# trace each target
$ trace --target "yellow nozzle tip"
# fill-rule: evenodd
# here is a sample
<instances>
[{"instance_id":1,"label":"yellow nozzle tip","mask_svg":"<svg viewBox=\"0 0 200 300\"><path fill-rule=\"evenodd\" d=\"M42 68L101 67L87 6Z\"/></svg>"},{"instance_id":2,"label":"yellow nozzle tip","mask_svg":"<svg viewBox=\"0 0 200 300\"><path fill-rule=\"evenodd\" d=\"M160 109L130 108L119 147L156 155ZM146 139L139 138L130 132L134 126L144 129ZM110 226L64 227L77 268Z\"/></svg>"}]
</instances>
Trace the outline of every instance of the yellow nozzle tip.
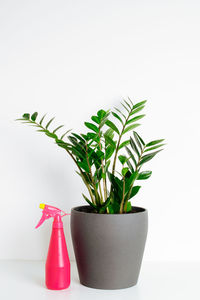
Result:
<instances>
[{"instance_id":1,"label":"yellow nozzle tip","mask_svg":"<svg viewBox=\"0 0 200 300\"><path fill-rule=\"evenodd\" d=\"M44 209L45 208L45 204L43 203L42 202L39 206L40 209Z\"/></svg>"}]
</instances>

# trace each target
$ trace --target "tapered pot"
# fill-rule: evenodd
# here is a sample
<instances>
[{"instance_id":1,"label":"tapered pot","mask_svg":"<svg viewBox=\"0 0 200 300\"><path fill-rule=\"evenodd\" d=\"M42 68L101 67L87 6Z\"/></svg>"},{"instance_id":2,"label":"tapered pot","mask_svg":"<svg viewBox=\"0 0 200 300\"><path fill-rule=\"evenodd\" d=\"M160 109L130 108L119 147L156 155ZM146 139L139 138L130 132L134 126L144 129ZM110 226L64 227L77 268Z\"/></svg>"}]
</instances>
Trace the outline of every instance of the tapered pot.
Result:
<instances>
[{"instance_id":1,"label":"tapered pot","mask_svg":"<svg viewBox=\"0 0 200 300\"><path fill-rule=\"evenodd\" d=\"M91 288L104 289L119 289L131 287L137 283L140 270L146 240L148 224L148 215L146 209L138 207L133 207L131 212L124 214L95 214L90 206L80 206L72 208L71 213L71 233L74 251L79 275L80 283Z\"/></svg>"}]
</instances>

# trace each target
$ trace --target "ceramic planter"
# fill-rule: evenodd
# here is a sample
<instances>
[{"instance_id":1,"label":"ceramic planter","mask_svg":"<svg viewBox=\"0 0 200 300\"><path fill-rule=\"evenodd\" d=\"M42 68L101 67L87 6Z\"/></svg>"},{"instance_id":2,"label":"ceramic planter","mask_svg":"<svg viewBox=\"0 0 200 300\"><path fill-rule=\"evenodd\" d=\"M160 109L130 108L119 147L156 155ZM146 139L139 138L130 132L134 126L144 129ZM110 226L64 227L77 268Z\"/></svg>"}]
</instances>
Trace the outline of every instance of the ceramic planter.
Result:
<instances>
[{"instance_id":1,"label":"ceramic planter","mask_svg":"<svg viewBox=\"0 0 200 300\"><path fill-rule=\"evenodd\" d=\"M74 251L80 280L80 283L89 287L101 289L118 289L127 288L136 284L138 279L146 240L148 223L148 215L146 209L138 207L132 207L133 212L125 214L102 214L92 213L92 208L89 206L81 206L72 208L71 213L71 233Z\"/></svg>"}]
</instances>

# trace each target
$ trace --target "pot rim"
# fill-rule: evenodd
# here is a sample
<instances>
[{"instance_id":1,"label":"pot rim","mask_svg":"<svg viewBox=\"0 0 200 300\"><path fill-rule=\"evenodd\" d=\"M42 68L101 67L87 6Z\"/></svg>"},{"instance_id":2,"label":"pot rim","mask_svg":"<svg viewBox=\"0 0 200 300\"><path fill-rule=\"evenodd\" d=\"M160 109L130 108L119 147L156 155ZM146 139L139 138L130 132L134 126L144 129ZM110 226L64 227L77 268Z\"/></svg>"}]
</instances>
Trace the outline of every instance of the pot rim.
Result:
<instances>
[{"instance_id":1,"label":"pot rim","mask_svg":"<svg viewBox=\"0 0 200 300\"><path fill-rule=\"evenodd\" d=\"M117 213L113 214L103 214L92 212L88 212L76 210L79 208L88 207L92 207L89 205L80 205L82 206L78 206L71 208L71 212L79 214L91 215L106 216L133 216L135 214L147 213L148 212L146 208L141 207L137 206L132 206L132 208L142 209L141 210L141 211L126 213L118 214L120 213L116 214Z\"/></svg>"}]
</instances>

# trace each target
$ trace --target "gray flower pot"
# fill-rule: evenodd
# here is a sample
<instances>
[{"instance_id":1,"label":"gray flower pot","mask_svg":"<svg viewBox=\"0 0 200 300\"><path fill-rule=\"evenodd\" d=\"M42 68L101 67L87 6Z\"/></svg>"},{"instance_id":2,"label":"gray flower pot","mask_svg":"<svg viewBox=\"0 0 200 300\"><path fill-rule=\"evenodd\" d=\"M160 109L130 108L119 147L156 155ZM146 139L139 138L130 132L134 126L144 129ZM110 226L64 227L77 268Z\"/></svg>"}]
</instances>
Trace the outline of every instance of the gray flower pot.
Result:
<instances>
[{"instance_id":1,"label":"gray flower pot","mask_svg":"<svg viewBox=\"0 0 200 300\"><path fill-rule=\"evenodd\" d=\"M132 212L125 214L99 214L92 212L91 206L80 206L72 208L71 213L71 233L74 251L80 280L80 283L91 288L104 289L118 289L127 288L136 285L138 279L146 240L148 223L148 215L146 209L138 207L132 207Z\"/></svg>"}]
</instances>

